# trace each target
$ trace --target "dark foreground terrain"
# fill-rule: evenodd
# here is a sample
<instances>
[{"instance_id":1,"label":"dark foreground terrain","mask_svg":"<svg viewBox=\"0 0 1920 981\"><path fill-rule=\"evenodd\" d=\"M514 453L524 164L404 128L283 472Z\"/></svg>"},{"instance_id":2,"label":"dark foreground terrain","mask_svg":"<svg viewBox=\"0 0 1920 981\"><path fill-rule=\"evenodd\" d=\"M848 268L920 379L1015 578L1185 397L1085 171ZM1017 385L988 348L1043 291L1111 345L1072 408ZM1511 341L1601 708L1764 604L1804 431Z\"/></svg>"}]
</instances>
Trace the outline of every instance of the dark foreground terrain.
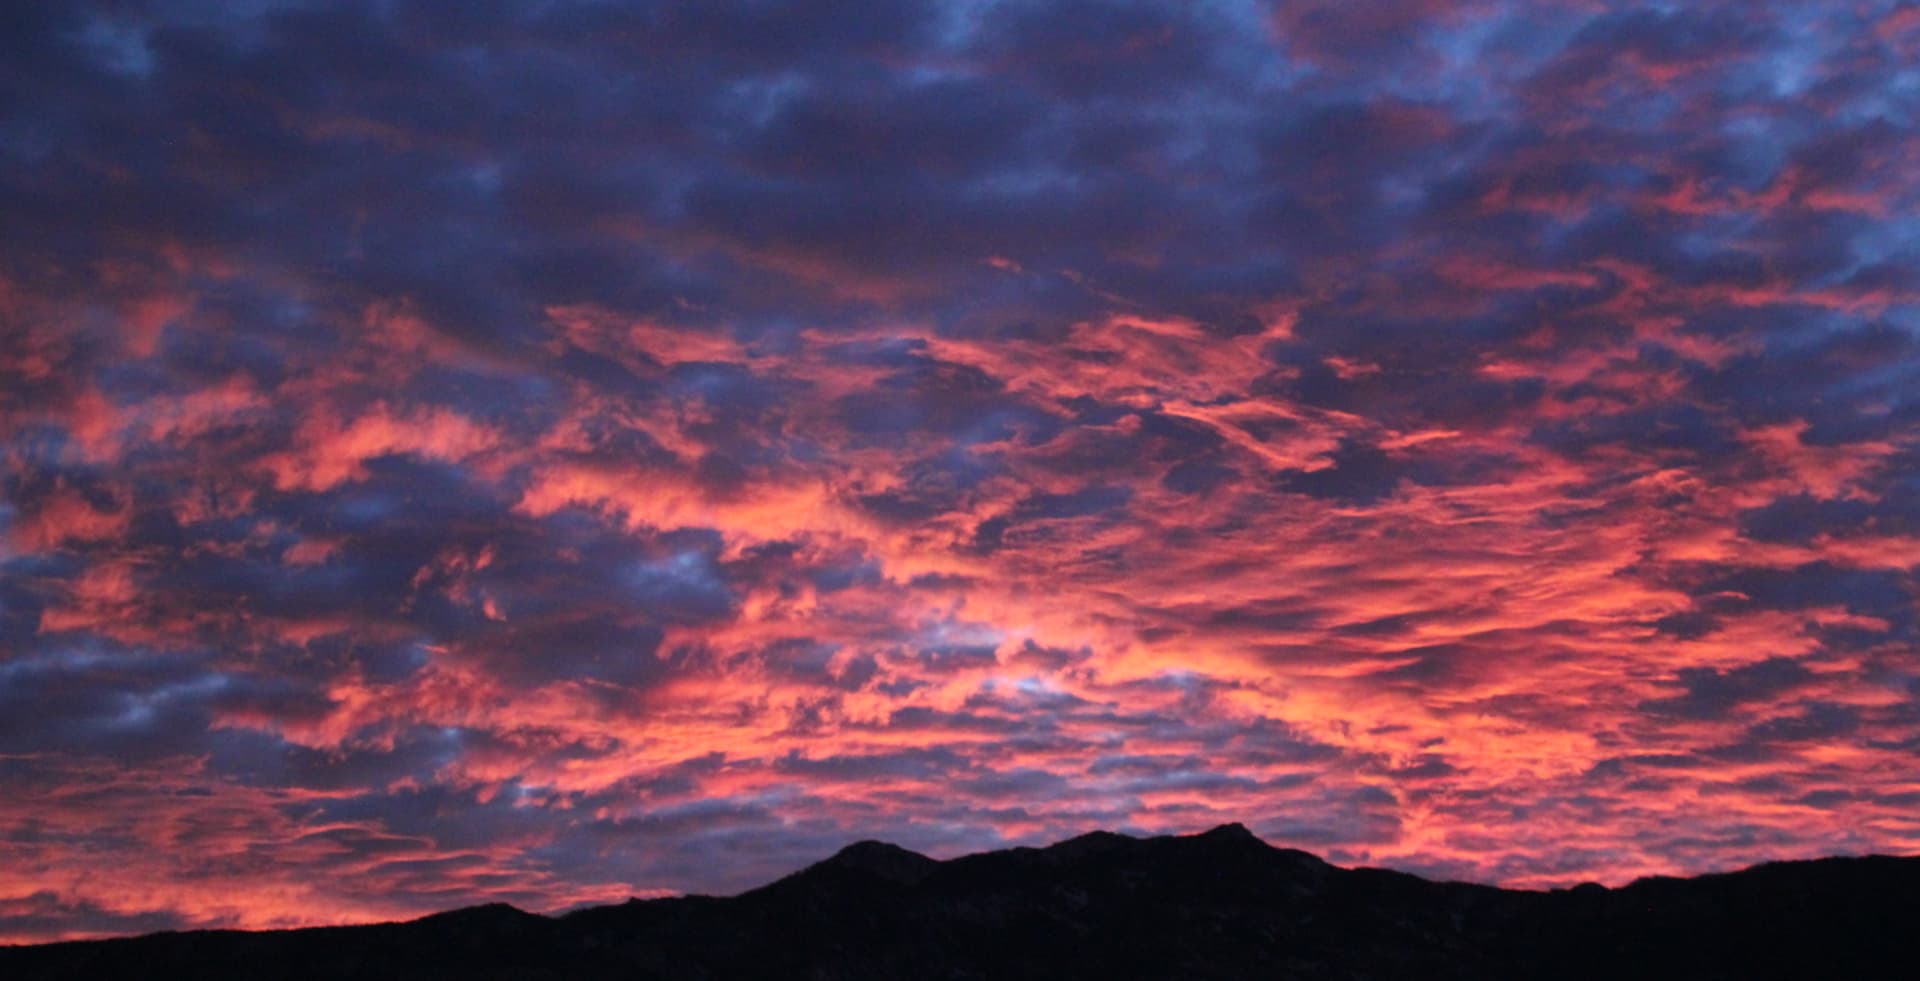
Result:
<instances>
[{"instance_id":1,"label":"dark foreground terrain","mask_svg":"<svg viewBox=\"0 0 1920 981\"><path fill-rule=\"evenodd\" d=\"M1335 868L1306 853L1272 848L1236 824L1198 835L1142 839L1097 832L1042 849L1016 849L938 861L884 843L866 842L768 886L731 898L693 897L631 902L548 918L497 905L458 910L406 923L257 933L208 931L0 949L0 978L34 978L914 978L1821 978L1920 977L1920 859L1869 857L1772 864L1726 875L1640 881L1616 890L1592 886L1542 893L1428 881L1398 872Z\"/></svg>"}]
</instances>

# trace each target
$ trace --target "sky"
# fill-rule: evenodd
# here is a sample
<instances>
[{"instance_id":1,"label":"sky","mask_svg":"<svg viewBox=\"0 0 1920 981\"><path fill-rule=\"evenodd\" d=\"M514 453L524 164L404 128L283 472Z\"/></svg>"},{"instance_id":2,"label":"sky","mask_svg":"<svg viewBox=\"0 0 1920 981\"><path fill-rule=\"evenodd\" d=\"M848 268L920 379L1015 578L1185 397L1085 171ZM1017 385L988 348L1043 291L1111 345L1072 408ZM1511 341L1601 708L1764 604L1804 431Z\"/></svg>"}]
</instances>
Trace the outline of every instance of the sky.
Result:
<instances>
[{"instance_id":1,"label":"sky","mask_svg":"<svg viewBox=\"0 0 1920 981\"><path fill-rule=\"evenodd\" d=\"M5 5L0 24L0 943L223 925L254 928L391 919L495 900L537 911L681 892L733 893L874 837L943 857L1102 830L1183 834L1230 821L1332 860L1526 888L1730 869L1772 859L1920 850L1920 8L1883 3L1303 2L464 3L77 2Z\"/></svg>"}]
</instances>

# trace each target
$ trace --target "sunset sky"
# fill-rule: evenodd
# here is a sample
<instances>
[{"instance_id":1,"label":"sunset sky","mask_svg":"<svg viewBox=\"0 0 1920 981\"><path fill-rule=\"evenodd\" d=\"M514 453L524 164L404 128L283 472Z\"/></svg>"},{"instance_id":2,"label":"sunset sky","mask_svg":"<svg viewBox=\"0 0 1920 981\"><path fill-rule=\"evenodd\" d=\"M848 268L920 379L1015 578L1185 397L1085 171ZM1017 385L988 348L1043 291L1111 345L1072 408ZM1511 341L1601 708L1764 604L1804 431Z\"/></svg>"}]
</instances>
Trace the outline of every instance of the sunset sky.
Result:
<instances>
[{"instance_id":1,"label":"sunset sky","mask_svg":"<svg viewBox=\"0 0 1920 981\"><path fill-rule=\"evenodd\" d=\"M262 927L391 919L497 899L535 911L677 892L737 892L871 837L943 857L1088 832L1187 833L1230 821L1332 860L1527 888L1737 868L1768 859L1920 849L1920 8L1889 3L1306 2L463 3L455 2L8 3L0 17L0 943L214 925Z\"/></svg>"}]
</instances>

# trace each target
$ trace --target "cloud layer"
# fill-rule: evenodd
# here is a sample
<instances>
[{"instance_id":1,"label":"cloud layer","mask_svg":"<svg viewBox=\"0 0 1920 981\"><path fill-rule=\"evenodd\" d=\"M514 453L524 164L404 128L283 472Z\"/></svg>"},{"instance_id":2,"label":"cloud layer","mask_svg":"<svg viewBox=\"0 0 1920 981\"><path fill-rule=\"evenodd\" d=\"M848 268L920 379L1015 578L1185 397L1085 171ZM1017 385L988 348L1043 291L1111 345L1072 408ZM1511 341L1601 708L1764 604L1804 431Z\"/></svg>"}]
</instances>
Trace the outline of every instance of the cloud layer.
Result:
<instances>
[{"instance_id":1,"label":"cloud layer","mask_svg":"<svg viewBox=\"0 0 1920 981\"><path fill-rule=\"evenodd\" d=\"M16 5L0 35L0 942L216 924L256 927L397 917L494 899L540 909L664 892L738 890L867 836L944 854L1089 830L1190 831L1229 820L1331 858L1526 887L1740 866L1770 858L1920 849L1920 180L1920 16L1893 4L1285 3L424 4L255 2Z\"/></svg>"}]
</instances>

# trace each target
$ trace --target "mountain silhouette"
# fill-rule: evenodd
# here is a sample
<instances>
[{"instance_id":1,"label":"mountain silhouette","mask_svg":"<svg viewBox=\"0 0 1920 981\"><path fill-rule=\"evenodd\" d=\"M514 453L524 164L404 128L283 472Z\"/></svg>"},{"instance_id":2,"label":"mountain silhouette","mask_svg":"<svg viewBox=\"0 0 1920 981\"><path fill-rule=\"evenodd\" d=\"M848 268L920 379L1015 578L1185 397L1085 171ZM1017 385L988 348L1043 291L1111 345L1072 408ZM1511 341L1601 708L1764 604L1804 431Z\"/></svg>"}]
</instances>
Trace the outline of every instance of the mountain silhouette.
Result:
<instances>
[{"instance_id":1,"label":"mountain silhouette","mask_svg":"<svg viewBox=\"0 0 1920 981\"><path fill-rule=\"evenodd\" d=\"M1147 978L1760 978L1911 977L1920 968L1920 858L1863 857L1767 864L1739 872L1686 879L1651 877L1614 890L1591 884L1545 892L1431 881L1390 870L1337 868L1305 852L1273 848L1236 823L1196 835L1142 838L1097 831L1044 848L1015 848L939 861L890 844L863 840L797 873L737 896L635 900L546 918L499 903L447 912L404 923L260 932L197 931L0 949L0 977L19 979L257 978L802 979Z\"/></svg>"}]
</instances>

